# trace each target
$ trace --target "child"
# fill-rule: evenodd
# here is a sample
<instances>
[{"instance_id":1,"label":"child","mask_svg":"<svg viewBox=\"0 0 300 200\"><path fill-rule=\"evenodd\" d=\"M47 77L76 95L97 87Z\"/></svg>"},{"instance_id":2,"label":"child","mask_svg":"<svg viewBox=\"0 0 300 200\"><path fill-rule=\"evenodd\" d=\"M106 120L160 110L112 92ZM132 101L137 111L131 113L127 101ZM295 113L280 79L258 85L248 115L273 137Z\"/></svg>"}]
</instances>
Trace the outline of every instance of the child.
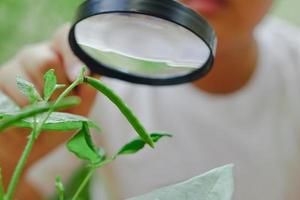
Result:
<instances>
[{"instance_id":1,"label":"child","mask_svg":"<svg viewBox=\"0 0 300 200\"><path fill-rule=\"evenodd\" d=\"M105 82L124 98L150 130L166 130L174 135L174 139L162 140L154 151L149 149L131 157L121 158L104 170L104 176L95 176L92 189L93 199L123 199L150 191L156 188L181 181L223 164L235 163L236 192L234 200L280 200L284 199L295 200L299 199L300 150L299 145L300 128L297 122L300 116L299 100L300 96L299 76L300 58L300 46L299 31L281 21L268 17L263 19L272 4L272 0L255 0L251 1L231 0L185 0L184 3L203 15L214 27L218 36L218 45L215 66L208 76L191 84L158 88L134 85L115 80L103 78ZM133 131L117 110L100 95L96 100L91 115L92 119L101 124L104 134L97 140L111 153L134 136ZM53 183L52 173L71 171L73 157L60 150L36 165L29 175L32 182L46 193ZM67 69L75 63L67 48L67 44L56 39L52 46L55 57L57 69ZM30 67L23 67L38 84L41 75L28 69ZM40 64L31 63L36 61L31 56L30 60L22 63L27 66L41 66L44 60L39 60ZM78 94L88 94L91 101L95 94L83 87ZM5 84L1 84L5 91L15 91ZM45 170L51 170L51 180L45 176ZM60 166L52 158L62 157ZM91 105L81 108L86 114ZM107 192L100 191L103 181ZM34 54L39 58L41 50ZM30 56L23 56L23 60L28 60Z\"/></svg>"}]
</instances>

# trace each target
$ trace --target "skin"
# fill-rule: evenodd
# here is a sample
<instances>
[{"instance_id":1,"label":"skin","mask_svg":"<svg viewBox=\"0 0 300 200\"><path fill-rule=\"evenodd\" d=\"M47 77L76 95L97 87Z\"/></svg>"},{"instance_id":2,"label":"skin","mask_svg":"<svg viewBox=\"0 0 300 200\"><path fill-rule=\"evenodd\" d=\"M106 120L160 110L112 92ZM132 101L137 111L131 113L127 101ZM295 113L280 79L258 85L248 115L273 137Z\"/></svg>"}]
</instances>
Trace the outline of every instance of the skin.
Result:
<instances>
[{"instance_id":1,"label":"skin","mask_svg":"<svg viewBox=\"0 0 300 200\"><path fill-rule=\"evenodd\" d=\"M0 68L0 89L6 93L20 105L23 106L27 104L27 100L17 91L15 79L17 75L21 75L34 83L39 90L42 90L43 84L42 78L44 73L51 68L55 69L59 83L69 84L71 79L75 79L76 74L83 65L74 57L67 44L67 33L70 26L65 26L56 33L51 41L46 42L25 47L10 61ZM0 134L0 144L1 148L0 157L0 165L2 168L5 188L7 186L14 169L27 141L28 130L16 128L12 128ZM58 138L56 133L41 134L34 147L26 166L25 172L37 161L68 139L73 134L68 132L60 133ZM76 95L82 98L82 103L74 109L67 110L68 112L85 116L89 113L95 99L96 91L90 87L84 85L78 87L72 95ZM23 176L15 194L16 199L44 199L26 180ZM72 72L70 69L76 69ZM58 94L53 95L57 96Z\"/></svg>"},{"instance_id":2,"label":"skin","mask_svg":"<svg viewBox=\"0 0 300 200\"><path fill-rule=\"evenodd\" d=\"M195 87L202 91L215 94L230 94L239 90L249 81L256 67L257 57L257 44L253 35L253 30L269 10L272 4L272 0L254 0L250 1L242 0L229 0L225 2L225 5L212 9L203 8L203 0L183 0L183 3L192 8L197 12L203 15L215 29L218 37L218 42L217 53L214 67L208 76L201 80L194 82ZM52 40L44 43L26 47L0 69L0 89L5 92L21 105L26 105L26 99L17 92L15 81L16 75L20 75L32 81L41 91L42 85L42 76L49 68L53 68L57 71L59 82L68 84L74 77L82 65L73 55L68 46L67 39L68 25L59 30L55 35ZM10 129L5 133L0 135L0 144L1 148L0 157L0 164L3 168L5 183L6 185L19 158L27 139L25 134L19 134L28 130L14 129ZM27 164L27 170L34 163L63 142L70 137L70 133L60 133L60 138L55 134L49 134L41 135L36 145ZM97 92L85 86L80 86L76 91L75 95L82 97L83 103L69 112L87 116L92 106ZM19 199L43 199L42 195L37 192L23 177L17 191L16 197Z\"/></svg>"},{"instance_id":3,"label":"skin","mask_svg":"<svg viewBox=\"0 0 300 200\"><path fill-rule=\"evenodd\" d=\"M197 12L205 17L215 30L217 34L218 40L217 52L214 66L210 73L204 78L194 83L196 87L209 93L222 94L229 94L235 92L243 87L250 80L252 75L255 70L258 56L257 53L257 45L253 34L253 30L266 14L271 7L274 0L254 0L250 1L240 0L226 0L223 6L217 9L208 11L201 6L203 0L183 0L183 3L192 8Z\"/></svg>"}]
</instances>

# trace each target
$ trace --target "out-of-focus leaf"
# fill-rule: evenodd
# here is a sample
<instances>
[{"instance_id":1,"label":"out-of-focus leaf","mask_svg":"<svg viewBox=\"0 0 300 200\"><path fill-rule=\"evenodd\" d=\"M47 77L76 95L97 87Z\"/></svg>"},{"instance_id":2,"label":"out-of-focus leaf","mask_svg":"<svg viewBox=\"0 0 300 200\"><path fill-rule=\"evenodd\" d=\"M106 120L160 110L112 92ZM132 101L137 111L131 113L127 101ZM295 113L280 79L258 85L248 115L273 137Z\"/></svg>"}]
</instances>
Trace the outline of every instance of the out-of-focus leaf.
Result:
<instances>
[{"instance_id":1,"label":"out-of-focus leaf","mask_svg":"<svg viewBox=\"0 0 300 200\"><path fill-rule=\"evenodd\" d=\"M64 99L59 103L54 105L53 103L49 103L39 104L32 105L25 108L20 111L12 112L6 112L1 114L2 121L1 119L0 121L0 132L9 127L14 125L19 122L23 122L24 119L29 118L38 114L46 112L53 108L56 109L65 109L79 104L81 100L77 97L68 97Z\"/></svg>"},{"instance_id":2,"label":"out-of-focus leaf","mask_svg":"<svg viewBox=\"0 0 300 200\"><path fill-rule=\"evenodd\" d=\"M169 186L159 189L147 194L141 196L128 199L129 200L232 200L234 188L233 171L232 173L233 165L227 165L222 167L212 170L204 174L181 183Z\"/></svg>"},{"instance_id":3,"label":"out-of-focus leaf","mask_svg":"<svg viewBox=\"0 0 300 200\"><path fill-rule=\"evenodd\" d=\"M93 164L99 163L102 159L103 158L100 154L97 148L92 141L91 136L89 130L88 123L84 122L80 131L73 136L68 142L67 145L68 150L73 153L79 158L83 160L87 160L91 162Z\"/></svg>"},{"instance_id":4,"label":"out-of-focus leaf","mask_svg":"<svg viewBox=\"0 0 300 200\"><path fill-rule=\"evenodd\" d=\"M100 129L97 125L87 118L81 116L68 113L60 112L53 112L46 121L43 125L42 130L49 131L60 131L77 130L81 128L83 123L86 122L90 128L95 128ZM32 118L27 118L15 123L14 125L19 127L26 128L33 128L34 122L35 117L30 117ZM43 114L41 114L37 116L36 117L37 122L41 121L46 116ZM3 118L7 117L7 115Z\"/></svg>"},{"instance_id":5,"label":"out-of-focus leaf","mask_svg":"<svg viewBox=\"0 0 300 200\"><path fill-rule=\"evenodd\" d=\"M172 137L172 135L167 133L162 133L156 132L158 133L151 133L150 135L152 139L155 143L157 142L164 137Z\"/></svg>"},{"instance_id":6,"label":"out-of-focus leaf","mask_svg":"<svg viewBox=\"0 0 300 200\"><path fill-rule=\"evenodd\" d=\"M53 93L56 89L57 79L55 73L56 72L52 69L51 69L45 73L44 78L44 100L47 101L49 100Z\"/></svg>"},{"instance_id":7,"label":"out-of-focus leaf","mask_svg":"<svg viewBox=\"0 0 300 200\"><path fill-rule=\"evenodd\" d=\"M124 146L119 150L118 155L133 154L139 151L144 148L145 144L146 143L142 140L138 138L136 139L135 139L130 142Z\"/></svg>"},{"instance_id":8,"label":"out-of-focus leaf","mask_svg":"<svg viewBox=\"0 0 300 200\"><path fill-rule=\"evenodd\" d=\"M55 185L58 196L58 199L60 200L64 200L64 186L61 180L61 177L56 177Z\"/></svg>"},{"instance_id":9,"label":"out-of-focus leaf","mask_svg":"<svg viewBox=\"0 0 300 200\"><path fill-rule=\"evenodd\" d=\"M12 112L16 112L20 110L20 109L16 103L3 93L0 90L0 120L1 118L1 114L3 113Z\"/></svg>"},{"instance_id":10,"label":"out-of-focus leaf","mask_svg":"<svg viewBox=\"0 0 300 200\"><path fill-rule=\"evenodd\" d=\"M18 76L17 79L17 86L20 92L27 97L30 103L34 103L38 101L38 100L42 100L42 99L36 89L33 84L22 78Z\"/></svg>"},{"instance_id":11,"label":"out-of-focus leaf","mask_svg":"<svg viewBox=\"0 0 300 200\"><path fill-rule=\"evenodd\" d=\"M143 149L146 144L145 141L140 138L136 138L122 147L117 154L118 155L133 154ZM164 133L153 133L149 135L152 139L154 143L157 143L161 138L166 137L172 137L172 135Z\"/></svg>"}]
</instances>

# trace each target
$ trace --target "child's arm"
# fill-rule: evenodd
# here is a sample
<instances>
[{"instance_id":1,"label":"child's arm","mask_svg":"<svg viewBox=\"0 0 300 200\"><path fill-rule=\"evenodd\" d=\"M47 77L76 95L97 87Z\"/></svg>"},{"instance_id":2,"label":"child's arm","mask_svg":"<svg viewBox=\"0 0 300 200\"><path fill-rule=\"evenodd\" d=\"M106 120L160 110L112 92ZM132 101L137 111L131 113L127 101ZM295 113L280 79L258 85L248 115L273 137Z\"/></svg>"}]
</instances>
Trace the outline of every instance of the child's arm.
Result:
<instances>
[{"instance_id":1,"label":"child's arm","mask_svg":"<svg viewBox=\"0 0 300 200\"><path fill-rule=\"evenodd\" d=\"M73 77L71 76L76 76L78 71L73 72L71 71L77 67L81 69L82 65L73 55L70 50L67 41L68 28L64 28L55 35L52 41L34 45L27 46L8 62L2 66L0 66L0 89L15 101L22 106L26 105L27 101L25 97L21 95L16 86L16 76L20 75L25 78L34 83L37 89L42 90L43 86L43 75L47 70L51 68L55 69L58 79L58 83L68 85ZM28 130L16 128L11 128L0 134L0 144L1 148L0 157L0 164L3 168L2 171L5 184L8 185L7 181L9 180L26 143L28 134ZM41 134L37 142L37 148L34 148L26 165L28 169L33 164L44 156L49 152L64 142L70 137L70 133L59 133L60 137L58 137L54 132L49 134ZM86 85L78 86L72 95L75 95L81 97L82 101L80 105L73 109L69 109L68 112L81 115L87 115L92 107L97 91ZM31 186L23 179L17 192L17 196L21 199L39 199L37 194ZM72 70L67 70L68 66ZM25 194L28 198L24 198Z\"/></svg>"}]
</instances>

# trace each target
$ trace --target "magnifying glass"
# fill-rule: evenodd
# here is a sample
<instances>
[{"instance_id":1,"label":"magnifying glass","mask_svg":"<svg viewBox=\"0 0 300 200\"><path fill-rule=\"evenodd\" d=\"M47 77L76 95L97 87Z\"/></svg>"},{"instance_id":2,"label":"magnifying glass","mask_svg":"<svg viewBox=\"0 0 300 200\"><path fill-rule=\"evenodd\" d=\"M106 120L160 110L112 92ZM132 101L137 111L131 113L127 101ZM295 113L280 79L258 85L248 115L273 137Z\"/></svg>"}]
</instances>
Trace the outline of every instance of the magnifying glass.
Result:
<instances>
[{"instance_id":1,"label":"magnifying glass","mask_svg":"<svg viewBox=\"0 0 300 200\"><path fill-rule=\"evenodd\" d=\"M213 30L205 20L195 12L182 4L174 0L87 0L80 6L76 21L72 27L69 34L69 42L72 50L79 59L89 67L92 72L98 74L123 80L134 83L153 85L171 85L184 83L193 81L202 77L207 74L213 64L215 52L216 40L215 34Z\"/></svg>"}]
</instances>

